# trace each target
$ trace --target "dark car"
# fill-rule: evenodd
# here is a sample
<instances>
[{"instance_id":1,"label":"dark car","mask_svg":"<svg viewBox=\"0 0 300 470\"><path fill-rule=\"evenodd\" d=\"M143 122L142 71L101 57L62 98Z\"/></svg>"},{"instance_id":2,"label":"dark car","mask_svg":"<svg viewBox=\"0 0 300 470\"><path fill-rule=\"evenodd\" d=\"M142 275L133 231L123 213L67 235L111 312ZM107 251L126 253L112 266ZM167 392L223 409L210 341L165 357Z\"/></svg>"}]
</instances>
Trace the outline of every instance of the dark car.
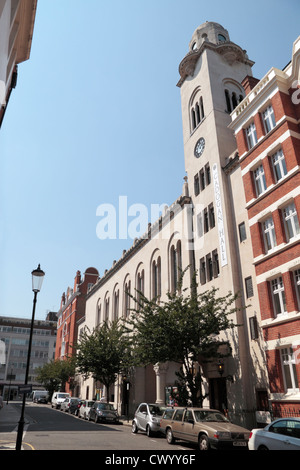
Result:
<instances>
[{"instance_id":1,"label":"dark car","mask_svg":"<svg viewBox=\"0 0 300 470\"><path fill-rule=\"evenodd\" d=\"M89 421L93 420L97 423L98 421L103 422L118 423L119 421L119 416L117 412L114 408L112 404L107 403L95 402L91 408L89 414Z\"/></svg>"}]
</instances>

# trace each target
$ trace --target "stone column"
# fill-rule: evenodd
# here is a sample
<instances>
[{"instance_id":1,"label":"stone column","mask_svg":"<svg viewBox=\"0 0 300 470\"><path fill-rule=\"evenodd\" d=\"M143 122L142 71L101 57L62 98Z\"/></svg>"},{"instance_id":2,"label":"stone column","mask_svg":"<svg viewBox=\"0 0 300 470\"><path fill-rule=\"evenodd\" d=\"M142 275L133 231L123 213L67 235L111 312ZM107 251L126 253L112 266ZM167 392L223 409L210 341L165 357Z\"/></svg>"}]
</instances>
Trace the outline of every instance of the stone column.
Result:
<instances>
[{"instance_id":1,"label":"stone column","mask_svg":"<svg viewBox=\"0 0 300 470\"><path fill-rule=\"evenodd\" d=\"M164 364L156 363L153 367L156 374L156 403L159 404L165 404L164 395L166 380L166 374L168 367L168 363L162 363Z\"/></svg>"}]
</instances>

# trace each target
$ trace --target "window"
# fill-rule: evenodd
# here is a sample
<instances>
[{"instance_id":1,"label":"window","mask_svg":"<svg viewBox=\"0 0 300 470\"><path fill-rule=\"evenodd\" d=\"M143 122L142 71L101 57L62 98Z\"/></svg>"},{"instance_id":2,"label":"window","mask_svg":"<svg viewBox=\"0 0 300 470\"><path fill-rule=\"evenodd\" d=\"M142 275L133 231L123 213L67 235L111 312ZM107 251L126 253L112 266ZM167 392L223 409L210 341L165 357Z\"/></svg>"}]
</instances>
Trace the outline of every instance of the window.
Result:
<instances>
[{"instance_id":1,"label":"window","mask_svg":"<svg viewBox=\"0 0 300 470\"><path fill-rule=\"evenodd\" d=\"M201 123L204 118L205 117L204 112L203 98L201 96L198 101L196 101L195 105L191 107L190 116L191 114L191 131L194 131L199 124Z\"/></svg>"},{"instance_id":2,"label":"window","mask_svg":"<svg viewBox=\"0 0 300 470\"><path fill-rule=\"evenodd\" d=\"M200 281L201 285L205 284L206 282L206 267L205 258L201 258L200 261Z\"/></svg>"},{"instance_id":3,"label":"window","mask_svg":"<svg viewBox=\"0 0 300 470\"><path fill-rule=\"evenodd\" d=\"M292 347L287 347L280 350L282 367L285 386L286 391L289 390L293 390L298 389L299 386L297 378L296 367L295 362L295 358Z\"/></svg>"},{"instance_id":4,"label":"window","mask_svg":"<svg viewBox=\"0 0 300 470\"><path fill-rule=\"evenodd\" d=\"M130 297L131 285L131 281L129 280L125 283L124 290L124 309L123 313L125 318L126 318L129 316L130 312Z\"/></svg>"},{"instance_id":5,"label":"window","mask_svg":"<svg viewBox=\"0 0 300 470\"><path fill-rule=\"evenodd\" d=\"M294 203L291 203L283 209L283 214L286 232L286 233L288 240L292 239L298 235L300 231L298 218L296 208Z\"/></svg>"},{"instance_id":6,"label":"window","mask_svg":"<svg viewBox=\"0 0 300 470\"><path fill-rule=\"evenodd\" d=\"M247 239L246 230L245 222L241 222L243 223L239 224L238 228L239 230L239 234L240 242L242 242Z\"/></svg>"},{"instance_id":7,"label":"window","mask_svg":"<svg viewBox=\"0 0 300 470\"><path fill-rule=\"evenodd\" d=\"M172 245L170 255L171 253L171 284L172 292L175 292L178 286L179 277L181 273L182 266L181 255L181 245L180 241L178 241L177 246L173 246Z\"/></svg>"},{"instance_id":8,"label":"window","mask_svg":"<svg viewBox=\"0 0 300 470\"><path fill-rule=\"evenodd\" d=\"M206 181L206 185L209 185L211 183L211 179L210 166L211 165L207 164L205 166L205 173Z\"/></svg>"},{"instance_id":9,"label":"window","mask_svg":"<svg viewBox=\"0 0 300 470\"><path fill-rule=\"evenodd\" d=\"M267 133L271 131L275 126L276 124L275 120L274 113L272 106L268 106L263 112L262 115L266 134Z\"/></svg>"},{"instance_id":10,"label":"window","mask_svg":"<svg viewBox=\"0 0 300 470\"><path fill-rule=\"evenodd\" d=\"M253 296L253 288L252 277L250 276L246 278L245 277L245 282L246 294L247 298L249 298Z\"/></svg>"},{"instance_id":11,"label":"window","mask_svg":"<svg viewBox=\"0 0 300 470\"><path fill-rule=\"evenodd\" d=\"M117 321L119 313L119 290L116 290L114 293L114 298L113 315L113 320Z\"/></svg>"},{"instance_id":12,"label":"window","mask_svg":"<svg viewBox=\"0 0 300 470\"><path fill-rule=\"evenodd\" d=\"M256 128L254 123L251 123L246 129L246 134L248 146L249 151L257 142L257 137Z\"/></svg>"},{"instance_id":13,"label":"window","mask_svg":"<svg viewBox=\"0 0 300 470\"><path fill-rule=\"evenodd\" d=\"M285 159L284 155L281 149L275 153L272 157L272 164L274 172L275 180L277 182L283 178L287 173L287 171Z\"/></svg>"},{"instance_id":14,"label":"window","mask_svg":"<svg viewBox=\"0 0 300 470\"><path fill-rule=\"evenodd\" d=\"M259 338L258 325L257 319L256 316L254 316L249 318L250 334L251 340L255 340Z\"/></svg>"},{"instance_id":15,"label":"window","mask_svg":"<svg viewBox=\"0 0 300 470\"><path fill-rule=\"evenodd\" d=\"M212 259L211 254L208 254L206 257L207 275L207 281L211 281L213 278L213 263Z\"/></svg>"},{"instance_id":16,"label":"window","mask_svg":"<svg viewBox=\"0 0 300 470\"><path fill-rule=\"evenodd\" d=\"M282 314L286 312L286 303L284 287L282 277L274 278L271 282L271 287L273 300L274 312L275 316L281 315Z\"/></svg>"},{"instance_id":17,"label":"window","mask_svg":"<svg viewBox=\"0 0 300 470\"><path fill-rule=\"evenodd\" d=\"M215 226L215 219L214 208L213 204L211 204L208 206L209 218L209 224L210 228L216 227Z\"/></svg>"},{"instance_id":18,"label":"window","mask_svg":"<svg viewBox=\"0 0 300 470\"><path fill-rule=\"evenodd\" d=\"M236 91L230 91L229 89L225 89L225 96L227 112L230 113L235 109L239 102L241 102L244 98L240 91L234 92Z\"/></svg>"},{"instance_id":19,"label":"window","mask_svg":"<svg viewBox=\"0 0 300 470\"><path fill-rule=\"evenodd\" d=\"M265 176L264 172L263 165L258 166L253 172L257 196L261 195L267 188L266 183Z\"/></svg>"},{"instance_id":20,"label":"window","mask_svg":"<svg viewBox=\"0 0 300 470\"><path fill-rule=\"evenodd\" d=\"M295 287L297 296L298 304L298 309L300 309L300 269L296 269L294 273Z\"/></svg>"},{"instance_id":21,"label":"window","mask_svg":"<svg viewBox=\"0 0 300 470\"><path fill-rule=\"evenodd\" d=\"M273 218L271 217L267 219L262 223L262 229L265 246L265 250L268 251L275 247L277 243L276 244L276 239L274 225Z\"/></svg>"},{"instance_id":22,"label":"window","mask_svg":"<svg viewBox=\"0 0 300 470\"><path fill-rule=\"evenodd\" d=\"M194 190L195 196L199 195L200 191L199 176L198 174L194 176Z\"/></svg>"},{"instance_id":23,"label":"window","mask_svg":"<svg viewBox=\"0 0 300 470\"><path fill-rule=\"evenodd\" d=\"M205 174L204 169L201 169L200 172L200 186L201 190L204 190L206 185L205 176Z\"/></svg>"},{"instance_id":24,"label":"window","mask_svg":"<svg viewBox=\"0 0 300 470\"><path fill-rule=\"evenodd\" d=\"M219 263L219 259L217 250L215 250L212 252L213 262L213 274L215 278L219 276L220 272Z\"/></svg>"},{"instance_id":25,"label":"window","mask_svg":"<svg viewBox=\"0 0 300 470\"><path fill-rule=\"evenodd\" d=\"M161 294L161 261L160 257L155 261L153 261L152 268L152 275L153 297L156 298L160 296Z\"/></svg>"}]
</instances>

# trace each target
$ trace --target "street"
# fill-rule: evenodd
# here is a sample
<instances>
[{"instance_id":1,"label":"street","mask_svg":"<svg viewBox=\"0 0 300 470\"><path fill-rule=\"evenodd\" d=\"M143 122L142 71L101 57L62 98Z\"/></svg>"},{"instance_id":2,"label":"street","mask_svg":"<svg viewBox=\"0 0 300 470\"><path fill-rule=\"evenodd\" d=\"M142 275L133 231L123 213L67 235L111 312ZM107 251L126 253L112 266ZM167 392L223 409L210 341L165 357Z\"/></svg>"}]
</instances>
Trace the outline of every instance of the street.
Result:
<instances>
[{"instance_id":1,"label":"street","mask_svg":"<svg viewBox=\"0 0 300 470\"><path fill-rule=\"evenodd\" d=\"M136 434L132 434L131 429L131 425L126 424L112 425L89 422L59 410L53 409L49 405L37 404L27 401L25 411L26 424L24 428L23 441L23 448L26 450L103 450L107 451L122 450L132 450L137 451L141 450L150 451L164 450L169 452L186 450L190 453L196 450L193 447L183 443L170 446L164 436L147 437L145 433L140 432ZM16 426L5 435L7 437L9 433L12 438L16 433ZM16 403L12 405L21 413L21 403Z\"/></svg>"}]
</instances>

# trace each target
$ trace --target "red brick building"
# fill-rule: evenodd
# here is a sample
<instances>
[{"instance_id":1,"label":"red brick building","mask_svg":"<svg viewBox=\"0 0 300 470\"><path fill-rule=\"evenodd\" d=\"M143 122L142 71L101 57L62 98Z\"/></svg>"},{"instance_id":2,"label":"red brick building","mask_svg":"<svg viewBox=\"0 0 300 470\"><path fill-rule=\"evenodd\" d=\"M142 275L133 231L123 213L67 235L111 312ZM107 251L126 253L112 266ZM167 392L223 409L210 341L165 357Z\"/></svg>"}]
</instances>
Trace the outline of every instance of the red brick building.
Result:
<instances>
[{"instance_id":1,"label":"red brick building","mask_svg":"<svg viewBox=\"0 0 300 470\"><path fill-rule=\"evenodd\" d=\"M247 76L243 83L246 96L232 114L232 122L230 126L235 132L241 168L253 250L253 262L255 267L260 309L260 323L264 337L269 383L269 399L273 408L283 413L288 409L300 410L300 224L300 98L299 83L298 79L300 71L300 36L294 44L291 62L282 70L272 68L260 81Z\"/></svg>"},{"instance_id":2,"label":"red brick building","mask_svg":"<svg viewBox=\"0 0 300 470\"><path fill-rule=\"evenodd\" d=\"M55 359L63 359L74 354L73 345L77 342L78 328L78 322L84 317L85 313L86 295L91 286L97 282L99 275L98 271L94 268L90 267L85 272L82 280L80 271L77 271L74 282L74 288L68 287L67 291L62 294L60 309L57 315L58 316L57 329L57 338L55 354ZM72 386L67 382L65 391L72 393Z\"/></svg>"}]
</instances>

